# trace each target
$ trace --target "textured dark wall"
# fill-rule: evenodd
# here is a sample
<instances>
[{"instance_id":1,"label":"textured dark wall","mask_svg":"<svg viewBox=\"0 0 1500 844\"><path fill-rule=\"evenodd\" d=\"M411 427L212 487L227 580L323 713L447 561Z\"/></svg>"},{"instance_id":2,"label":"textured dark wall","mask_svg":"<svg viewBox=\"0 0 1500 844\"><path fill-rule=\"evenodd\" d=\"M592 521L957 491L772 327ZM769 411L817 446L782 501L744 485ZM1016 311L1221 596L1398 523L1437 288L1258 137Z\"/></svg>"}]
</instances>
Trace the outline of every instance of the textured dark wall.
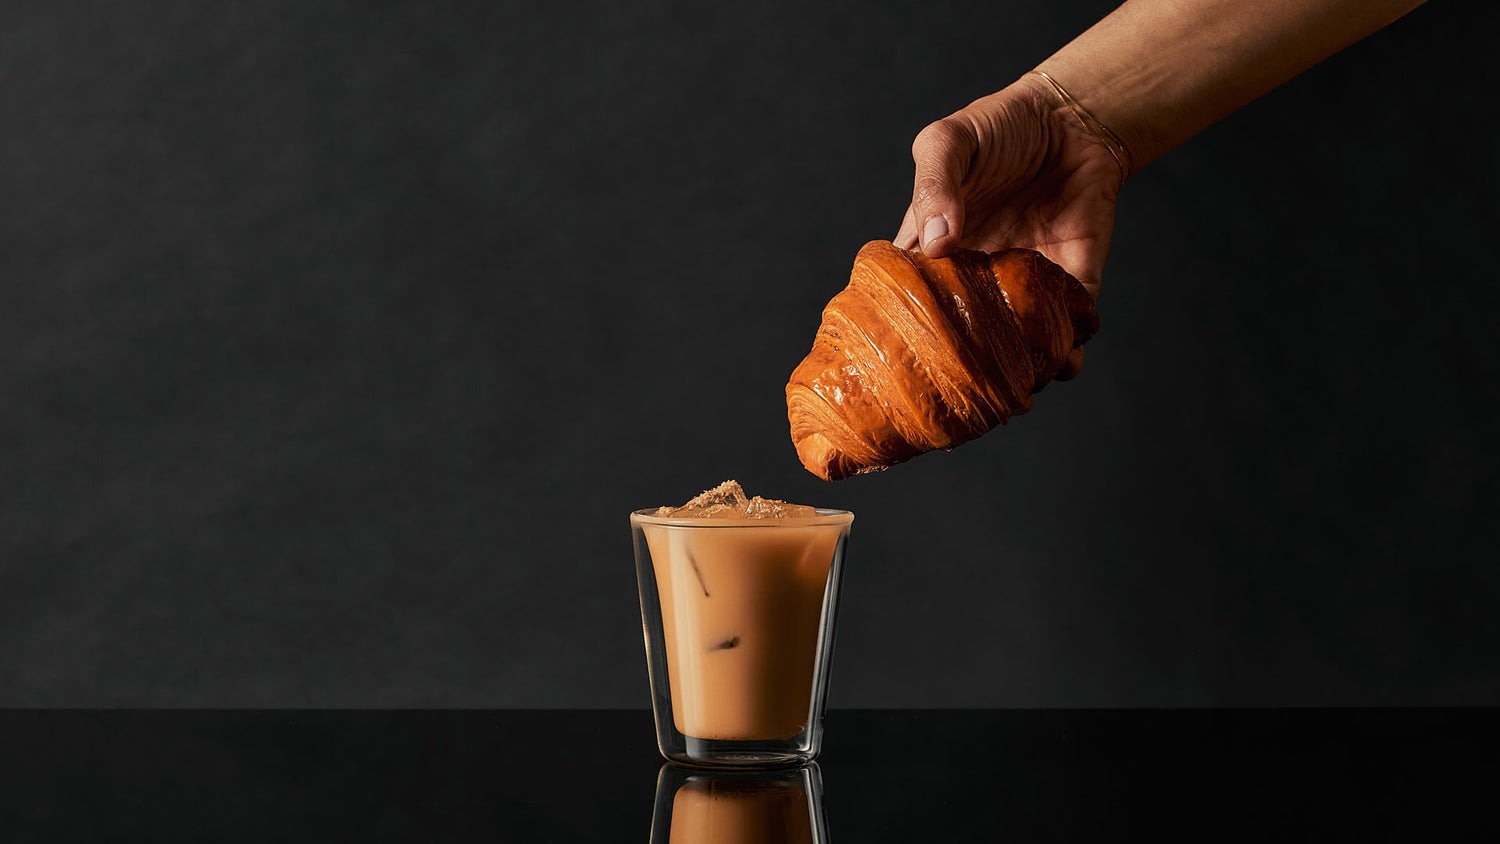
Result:
<instances>
[{"instance_id":1,"label":"textured dark wall","mask_svg":"<svg viewBox=\"0 0 1500 844\"><path fill-rule=\"evenodd\" d=\"M863 241L893 235L910 188L909 140L922 126L1022 73L1109 9L1110 3L574 4L305 2L7 2L0 23L0 705L646 706L648 699L625 514L736 476L755 492L857 511L832 695L834 706L1017 706L1500 703L1500 571L1494 564L1497 257L1490 44L1500 18L1488 4L1434 3L1223 122L1137 176L1125 190L1101 308L1103 327L1080 380L1047 388L1033 413L952 454L928 456L884 474L827 486L801 471L786 435L781 388Z\"/></svg>"}]
</instances>

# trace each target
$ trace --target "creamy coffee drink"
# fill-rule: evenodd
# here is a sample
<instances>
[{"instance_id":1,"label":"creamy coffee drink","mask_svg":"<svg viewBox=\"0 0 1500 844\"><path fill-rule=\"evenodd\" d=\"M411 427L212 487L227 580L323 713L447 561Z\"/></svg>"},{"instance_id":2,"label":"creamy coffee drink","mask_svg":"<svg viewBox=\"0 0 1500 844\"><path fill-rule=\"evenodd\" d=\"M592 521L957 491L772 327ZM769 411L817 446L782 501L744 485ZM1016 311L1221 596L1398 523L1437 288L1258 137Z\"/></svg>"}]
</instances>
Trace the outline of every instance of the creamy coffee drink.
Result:
<instances>
[{"instance_id":1,"label":"creamy coffee drink","mask_svg":"<svg viewBox=\"0 0 1500 844\"><path fill-rule=\"evenodd\" d=\"M745 496L738 484L730 480L677 508L661 508L639 525L648 545L659 601L673 722L683 736L720 741L787 740L803 732L809 726L830 571L840 540L848 532L848 514L831 518L813 508Z\"/></svg>"}]
</instances>

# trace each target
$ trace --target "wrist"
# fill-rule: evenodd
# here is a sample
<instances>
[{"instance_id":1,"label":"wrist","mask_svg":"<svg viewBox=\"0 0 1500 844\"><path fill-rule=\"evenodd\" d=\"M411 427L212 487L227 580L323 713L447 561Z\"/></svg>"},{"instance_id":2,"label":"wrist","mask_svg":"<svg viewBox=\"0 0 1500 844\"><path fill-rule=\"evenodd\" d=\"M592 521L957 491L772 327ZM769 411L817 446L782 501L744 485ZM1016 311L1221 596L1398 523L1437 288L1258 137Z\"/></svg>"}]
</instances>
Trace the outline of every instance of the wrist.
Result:
<instances>
[{"instance_id":1,"label":"wrist","mask_svg":"<svg viewBox=\"0 0 1500 844\"><path fill-rule=\"evenodd\" d=\"M1039 68L1025 74L1023 78L1042 81L1046 89L1044 93L1050 103L1055 103L1054 110L1059 121L1081 129L1089 139L1107 151L1117 166L1121 186L1135 170L1129 145L1115 132L1057 81L1048 71Z\"/></svg>"},{"instance_id":2,"label":"wrist","mask_svg":"<svg viewBox=\"0 0 1500 844\"><path fill-rule=\"evenodd\" d=\"M1172 108L1169 102L1157 100L1145 75L1116 72L1064 56L1054 56L1036 66L1034 73L1045 73L1075 101L1079 107L1098 121L1129 151L1129 175L1133 175L1173 147L1173 141L1167 137ZM1156 119L1140 119L1144 114L1154 114Z\"/></svg>"}]
</instances>

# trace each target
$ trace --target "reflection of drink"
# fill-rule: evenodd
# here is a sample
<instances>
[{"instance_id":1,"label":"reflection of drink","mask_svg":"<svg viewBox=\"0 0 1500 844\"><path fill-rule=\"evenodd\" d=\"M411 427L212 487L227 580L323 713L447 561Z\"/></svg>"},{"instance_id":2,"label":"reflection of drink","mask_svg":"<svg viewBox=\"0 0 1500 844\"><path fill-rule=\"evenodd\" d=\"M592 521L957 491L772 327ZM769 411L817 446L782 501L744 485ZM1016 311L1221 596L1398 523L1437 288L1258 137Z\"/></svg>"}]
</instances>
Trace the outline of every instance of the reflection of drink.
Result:
<instances>
[{"instance_id":1,"label":"reflection of drink","mask_svg":"<svg viewBox=\"0 0 1500 844\"><path fill-rule=\"evenodd\" d=\"M822 827L820 774L815 763L796 770L750 774L691 772L664 765L659 777L651 844L814 844L828 840Z\"/></svg>"},{"instance_id":2,"label":"reflection of drink","mask_svg":"<svg viewBox=\"0 0 1500 844\"><path fill-rule=\"evenodd\" d=\"M756 842L774 842L778 844L810 844L813 840L807 796L798 783L772 780L736 782L693 781L678 789L673 802L669 841L673 844L749 844Z\"/></svg>"},{"instance_id":3,"label":"reflection of drink","mask_svg":"<svg viewBox=\"0 0 1500 844\"><path fill-rule=\"evenodd\" d=\"M643 526L659 591L674 724L686 736L719 740L789 739L807 727L824 595L833 554L844 527L838 524L810 527L726 526L696 529L656 525Z\"/></svg>"},{"instance_id":4,"label":"reflection of drink","mask_svg":"<svg viewBox=\"0 0 1500 844\"><path fill-rule=\"evenodd\" d=\"M805 761L817 755L839 571L852 514L745 498L736 483L728 482L681 507L632 513L646 640L661 750L670 759L707 765L762 765Z\"/></svg>"}]
</instances>

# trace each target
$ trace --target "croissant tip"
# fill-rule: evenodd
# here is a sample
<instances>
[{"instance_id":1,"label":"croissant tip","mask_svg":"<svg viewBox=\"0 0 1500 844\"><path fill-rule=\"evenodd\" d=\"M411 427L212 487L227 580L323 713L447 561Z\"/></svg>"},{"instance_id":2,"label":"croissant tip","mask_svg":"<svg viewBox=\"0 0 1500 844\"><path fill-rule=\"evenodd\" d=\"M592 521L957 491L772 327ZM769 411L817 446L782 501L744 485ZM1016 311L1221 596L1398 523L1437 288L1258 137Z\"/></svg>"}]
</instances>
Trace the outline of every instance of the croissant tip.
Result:
<instances>
[{"instance_id":1,"label":"croissant tip","mask_svg":"<svg viewBox=\"0 0 1500 844\"><path fill-rule=\"evenodd\" d=\"M796 448L800 461L808 471L826 481L837 481L848 475L837 472L842 463L839 451L822 434L811 433L796 443Z\"/></svg>"}]
</instances>

